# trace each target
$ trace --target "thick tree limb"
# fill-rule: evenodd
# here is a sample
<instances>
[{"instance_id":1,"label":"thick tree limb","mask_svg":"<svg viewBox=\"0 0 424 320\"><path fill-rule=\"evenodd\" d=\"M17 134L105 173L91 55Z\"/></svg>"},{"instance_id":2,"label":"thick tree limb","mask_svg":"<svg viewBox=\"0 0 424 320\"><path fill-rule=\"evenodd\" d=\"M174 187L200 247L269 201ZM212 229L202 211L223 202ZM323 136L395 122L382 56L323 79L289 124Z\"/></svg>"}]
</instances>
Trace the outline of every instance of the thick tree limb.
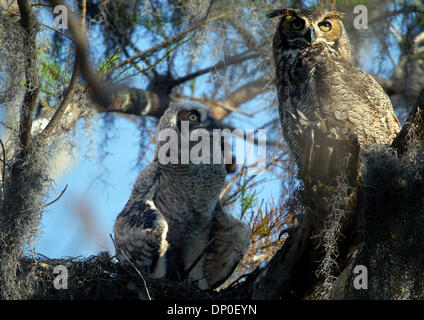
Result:
<instances>
[{"instance_id":1,"label":"thick tree limb","mask_svg":"<svg viewBox=\"0 0 424 320\"><path fill-rule=\"evenodd\" d=\"M16 160L12 165L10 179L18 181L22 174L22 169L21 165L29 151L31 146L32 138L31 133L33 114L37 97L39 92L39 81L36 66L37 61L36 54L37 50L36 41L35 20L28 0L19 0L18 3L22 26L25 30L24 44L23 47L26 53L25 68L25 76L26 78L24 98L20 112L19 131L19 140L21 149ZM21 202L17 195L10 194L5 186L7 183L4 170L2 171L3 181L2 181L4 192L3 196L6 198L11 197L7 201L3 201L0 216L0 225L5 225L15 210L16 205L13 200ZM13 204L14 208L9 207L9 203Z\"/></svg>"},{"instance_id":2,"label":"thick tree limb","mask_svg":"<svg viewBox=\"0 0 424 320\"><path fill-rule=\"evenodd\" d=\"M42 139L46 139L52 132L58 124L70 102L75 91L76 90L80 73L82 57L81 56L82 53L81 50L76 50L76 54L74 64L73 71L70 83L60 104L52 118L44 129L41 135ZM85 32L86 3L86 0L81 0L79 4L80 4L81 16L81 32Z\"/></svg>"},{"instance_id":3,"label":"thick tree limb","mask_svg":"<svg viewBox=\"0 0 424 320\"><path fill-rule=\"evenodd\" d=\"M424 138L424 88L420 93L418 97L414 108L412 112L411 112L401 130L393 141L392 145L397 151L399 156L403 156L411 145L417 142L421 142Z\"/></svg>"},{"instance_id":4,"label":"thick tree limb","mask_svg":"<svg viewBox=\"0 0 424 320\"><path fill-rule=\"evenodd\" d=\"M74 42L76 48L77 54L80 58L80 69L81 73L87 82L90 89L92 93L92 97L95 102L101 105L107 106L111 104L112 98L112 94L114 90L108 89L106 87L100 80L92 69L89 59L89 54L85 35L83 26L70 15L68 18L68 23ZM63 5L63 0L48 0L54 6Z\"/></svg>"},{"instance_id":5,"label":"thick tree limb","mask_svg":"<svg viewBox=\"0 0 424 320\"><path fill-rule=\"evenodd\" d=\"M27 49L27 54L25 71L26 81L26 88L21 113L19 135L20 142L24 152L28 148L31 142L31 130L33 113L39 90L39 81L36 68L36 38L34 17L29 2L26 0L18 0L18 4L21 17L21 23L26 32L24 41L25 43L23 47Z\"/></svg>"}]
</instances>

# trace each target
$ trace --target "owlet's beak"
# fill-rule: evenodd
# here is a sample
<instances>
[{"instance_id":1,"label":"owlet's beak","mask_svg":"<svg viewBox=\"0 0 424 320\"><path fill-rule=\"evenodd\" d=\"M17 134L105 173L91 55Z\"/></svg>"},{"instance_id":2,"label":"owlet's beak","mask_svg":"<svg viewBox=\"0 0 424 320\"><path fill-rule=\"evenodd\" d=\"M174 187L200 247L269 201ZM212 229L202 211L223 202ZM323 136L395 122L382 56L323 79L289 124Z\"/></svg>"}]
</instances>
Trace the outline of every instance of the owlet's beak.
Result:
<instances>
[{"instance_id":1,"label":"owlet's beak","mask_svg":"<svg viewBox=\"0 0 424 320\"><path fill-rule=\"evenodd\" d=\"M313 28L314 27L309 27L307 31L306 32L305 38L310 45L313 43L316 37L315 36L315 32Z\"/></svg>"}]
</instances>

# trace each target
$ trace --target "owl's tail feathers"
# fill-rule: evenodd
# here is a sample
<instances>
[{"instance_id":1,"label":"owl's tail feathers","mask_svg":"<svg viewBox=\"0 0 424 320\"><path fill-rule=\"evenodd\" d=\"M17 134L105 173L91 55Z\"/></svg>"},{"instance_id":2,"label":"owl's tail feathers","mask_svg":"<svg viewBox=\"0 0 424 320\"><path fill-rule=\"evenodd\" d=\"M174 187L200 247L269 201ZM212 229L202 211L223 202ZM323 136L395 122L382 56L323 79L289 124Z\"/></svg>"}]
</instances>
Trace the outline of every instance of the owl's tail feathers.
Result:
<instances>
[{"instance_id":1,"label":"owl's tail feathers","mask_svg":"<svg viewBox=\"0 0 424 320\"><path fill-rule=\"evenodd\" d=\"M163 278L166 274L166 252L168 248L168 243L166 239L168 230L168 224L163 215L157 210L146 203L144 204L145 210L141 212L137 210L124 211L117 217L114 228L115 239L114 241L117 259L123 264L132 263L138 266L152 278ZM136 209L140 209L139 203Z\"/></svg>"}]
</instances>

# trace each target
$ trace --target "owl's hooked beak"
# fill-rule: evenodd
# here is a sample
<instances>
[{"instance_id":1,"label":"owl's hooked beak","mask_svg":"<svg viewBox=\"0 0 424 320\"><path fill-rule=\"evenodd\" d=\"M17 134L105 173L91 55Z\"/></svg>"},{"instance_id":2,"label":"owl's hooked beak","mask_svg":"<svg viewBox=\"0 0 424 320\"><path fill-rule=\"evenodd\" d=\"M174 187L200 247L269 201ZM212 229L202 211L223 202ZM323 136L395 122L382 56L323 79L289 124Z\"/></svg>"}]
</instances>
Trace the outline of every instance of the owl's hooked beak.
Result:
<instances>
[{"instance_id":1,"label":"owl's hooked beak","mask_svg":"<svg viewBox=\"0 0 424 320\"><path fill-rule=\"evenodd\" d=\"M316 37L315 36L315 32L313 28L314 27L310 27L306 32L305 38L311 46L314 41Z\"/></svg>"}]
</instances>

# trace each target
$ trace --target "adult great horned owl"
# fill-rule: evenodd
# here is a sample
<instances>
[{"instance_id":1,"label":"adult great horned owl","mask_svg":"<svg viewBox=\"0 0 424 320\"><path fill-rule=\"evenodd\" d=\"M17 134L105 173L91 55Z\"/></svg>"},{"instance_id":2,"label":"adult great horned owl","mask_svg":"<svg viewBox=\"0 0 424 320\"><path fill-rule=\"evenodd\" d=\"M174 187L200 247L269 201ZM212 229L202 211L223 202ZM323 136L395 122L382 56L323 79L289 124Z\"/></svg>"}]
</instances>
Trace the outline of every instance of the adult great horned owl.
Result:
<instances>
[{"instance_id":1,"label":"adult great horned owl","mask_svg":"<svg viewBox=\"0 0 424 320\"><path fill-rule=\"evenodd\" d=\"M154 278L167 277L177 279L190 278L198 282L199 289L216 288L230 276L248 248L250 239L250 230L246 225L224 212L219 200L219 196L224 184L226 172L224 162L220 164L194 163L163 164L160 160L160 149L167 142L159 141L156 148L155 159L141 172L136 181L130 198L123 210L117 217L114 228L117 256L120 261L131 260L148 272ZM159 121L158 130L173 129L178 134L179 156L184 152L190 152L194 142L189 143L189 150L182 150L181 127L188 123L190 132L202 128L210 134L218 127L217 121L210 115L207 107L195 102L172 103Z\"/></svg>"},{"instance_id":2,"label":"adult great horned owl","mask_svg":"<svg viewBox=\"0 0 424 320\"><path fill-rule=\"evenodd\" d=\"M301 175L308 174L308 168L320 161L324 172L331 170L329 163L323 156L317 157L315 163L311 164L313 156L307 148L312 146L324 148L317 139L317 132L328 132L336 135L342 131L355 133L360 146L371 144L390 144L400 129L400 125L395 115L389 98L377 82L369 75L351 63L349 40L342 22L343 12L290 9L277 9L268 14L268 18L281 17L273 39L273 53L276 71L280 118L284 136L294 156ZM330 146L327 150L329 157L333 151ZM311 127L315 127L315 132L310 130Z\"/></svg>"}]
</instances>

